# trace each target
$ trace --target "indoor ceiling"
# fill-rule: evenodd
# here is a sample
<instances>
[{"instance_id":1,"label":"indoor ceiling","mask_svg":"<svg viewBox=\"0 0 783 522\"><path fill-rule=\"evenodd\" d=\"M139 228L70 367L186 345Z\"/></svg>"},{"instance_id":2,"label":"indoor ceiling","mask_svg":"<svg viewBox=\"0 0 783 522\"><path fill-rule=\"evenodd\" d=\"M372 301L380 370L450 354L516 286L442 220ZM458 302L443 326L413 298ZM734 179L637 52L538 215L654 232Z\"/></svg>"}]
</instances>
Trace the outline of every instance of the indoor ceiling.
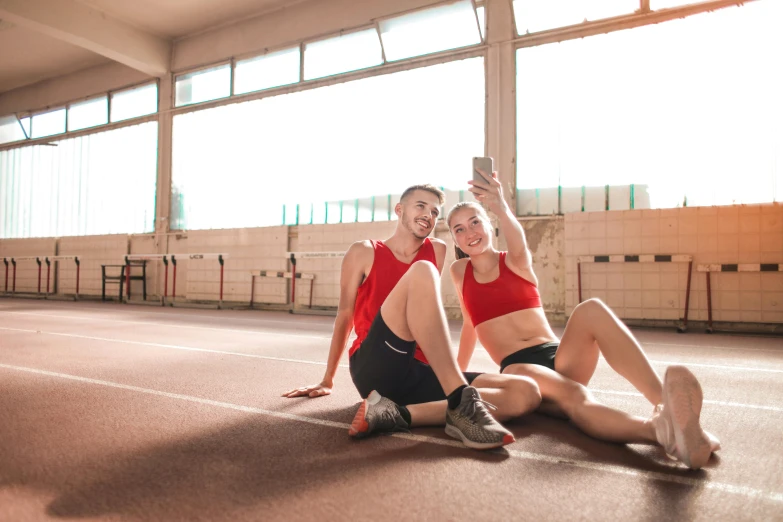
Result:
<instances>
[{"instance_id":1,"label":"indoor ceiling","mask_svg":"<svg viewBox=\"0 0 783 522\"><path fill-rule=\"evenodd\" d=\"M91 36L114 32L132 33L138 38L147 35L159 47L170 47L173 41L191 36L253 16L260 16L288 6L309 0L44 0L0 0L0 94L44 80L64 75L113 61L113 49L104 43L110 52L102 53L80 43ZM67 14L71 16L50 20L39 13L69 5ZM68 22L59 26L61 18L71 18Z\"/></svg>"}]
</instances>

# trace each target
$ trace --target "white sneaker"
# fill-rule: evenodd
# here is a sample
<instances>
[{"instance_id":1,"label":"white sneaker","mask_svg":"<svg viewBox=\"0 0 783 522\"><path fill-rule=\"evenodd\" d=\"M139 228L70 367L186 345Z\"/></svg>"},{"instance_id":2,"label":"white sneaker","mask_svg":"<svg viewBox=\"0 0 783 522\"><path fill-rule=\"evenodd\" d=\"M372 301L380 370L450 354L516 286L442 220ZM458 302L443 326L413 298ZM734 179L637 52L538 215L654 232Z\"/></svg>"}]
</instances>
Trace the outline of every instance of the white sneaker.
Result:
<instances>
[{"instance_id":1,"label":"white sneaker","mask_svg":"<svg viewBox=\"0 0 783 522\"><path fill-rule=\"evenodd\" d=\"M701 387L693 374L684 366L671 366L666 371L663 388L663 402L656 407L651 421L655 429L657 440L668 454L693 469L699 469L707 463L712 452L720 448L719 441L705 432L700 426L699 419L703 397Z\"/></svg>"},{"instance_id":2,"label":"white sneaker","mask_svg":"<svg viewBox=\"0 0 783 522\"><path fill-rule=\"evenodd\" d=\"M710 433L711 432L703 431L707 437L709 441L710 447L712 453L719 451L721 448L721 444L719 440L716 436Z\"/></svg>"}]
</instances>

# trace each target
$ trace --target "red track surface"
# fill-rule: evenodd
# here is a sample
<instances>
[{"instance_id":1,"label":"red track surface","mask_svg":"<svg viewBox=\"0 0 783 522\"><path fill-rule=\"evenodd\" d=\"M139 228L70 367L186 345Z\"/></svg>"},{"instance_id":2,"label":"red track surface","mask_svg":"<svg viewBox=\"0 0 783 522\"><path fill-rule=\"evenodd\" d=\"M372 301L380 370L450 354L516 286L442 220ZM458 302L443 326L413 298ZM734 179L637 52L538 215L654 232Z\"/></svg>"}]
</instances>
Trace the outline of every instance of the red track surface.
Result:
<instances>
[{"instance_id":1,"label":"red track surface","mask_svg":"<svg viewBox=\"0 0 783 522\"><path fill-rule=\"evenodd\" d=\"M360 400L345 367L339 371L333 396L314 400L280 398L283 390L321 380L333 319L271 312L168 309L112 304L70 303L1 299L0 304L0 521L75 520L225 521L312 520L622 520L781 520L783 511L783 339L645 330L635 331L661 375L668 362L686 363L701 381L706 401L702 416L704 426L721 438L723 449L702 472L688 471L652 447L613 445L592 440L564 422L535 414L509 424L518 441L495 453L466 450L439 429L416 429L412 434L353 441L346 432ZM602 361L590 386L600 400L638 415L650 415L652 407ZM478 351L472 370L496 371L486 354Z\"/></svg>"}]
</instances>

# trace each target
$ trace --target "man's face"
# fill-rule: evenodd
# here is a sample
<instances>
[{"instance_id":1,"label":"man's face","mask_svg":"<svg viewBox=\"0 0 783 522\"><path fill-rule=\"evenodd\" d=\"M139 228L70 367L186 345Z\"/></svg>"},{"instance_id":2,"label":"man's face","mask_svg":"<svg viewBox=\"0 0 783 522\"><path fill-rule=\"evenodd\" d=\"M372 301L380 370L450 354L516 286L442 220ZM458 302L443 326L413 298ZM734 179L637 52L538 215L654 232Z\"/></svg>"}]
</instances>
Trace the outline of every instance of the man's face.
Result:
<instances>
[{"instance_id":1,"label":"man's face","mask_svg":"<svg viewBox=\"0 0 783 522\"><path fill-rule=\"evenodd\" d=\"M399 211L398 213L401 225L419 239L425 239L433 230L440 212L440 203L436 195L424 190L417 190L407 196L408 197L398 205Z\"/></svg>"}]
</instances>

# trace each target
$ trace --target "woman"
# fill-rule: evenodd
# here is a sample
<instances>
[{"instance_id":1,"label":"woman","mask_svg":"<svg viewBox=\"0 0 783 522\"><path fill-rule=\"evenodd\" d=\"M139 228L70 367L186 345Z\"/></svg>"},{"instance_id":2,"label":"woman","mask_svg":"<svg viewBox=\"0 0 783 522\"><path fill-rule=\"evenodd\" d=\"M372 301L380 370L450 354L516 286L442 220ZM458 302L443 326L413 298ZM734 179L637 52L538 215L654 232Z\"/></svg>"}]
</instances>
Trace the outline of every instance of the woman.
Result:
<instances>
[{"instance_id":1,"label":"woman","mask_svg":"<svg viewBox=\"0 0 783 522\"><path fill-rule=\"evenodd\" d=\"M508 245L508 252L497 252L492 245L492 225L482 206L475 203L460 203L451 210L446 219L459 253L467 256L451 264L451 276L458 291L464 319L460 342L458 361L463 371L467 368L478 339L503 373L532 377L538 384L544 401L540 410L555 415L564 415L588 435L612 442L660 444L668 454L694 469L702 468L720 443L701 428L699 421L702 399L702 389L691 372L681 365L667 368L663 384L653 369L636 339L620 320L600 300L591 299L576 306L568 321L562 339L558 340L548 323L542 307L531 257L522 228L504 200L497 174L481 173L486 183L470 181L470 191L498 217ZM639 390L655 408L650 419L633 416L596 402L586 387L596 368L601 353L610 366Z\"/></svg>"}]
</instances>

